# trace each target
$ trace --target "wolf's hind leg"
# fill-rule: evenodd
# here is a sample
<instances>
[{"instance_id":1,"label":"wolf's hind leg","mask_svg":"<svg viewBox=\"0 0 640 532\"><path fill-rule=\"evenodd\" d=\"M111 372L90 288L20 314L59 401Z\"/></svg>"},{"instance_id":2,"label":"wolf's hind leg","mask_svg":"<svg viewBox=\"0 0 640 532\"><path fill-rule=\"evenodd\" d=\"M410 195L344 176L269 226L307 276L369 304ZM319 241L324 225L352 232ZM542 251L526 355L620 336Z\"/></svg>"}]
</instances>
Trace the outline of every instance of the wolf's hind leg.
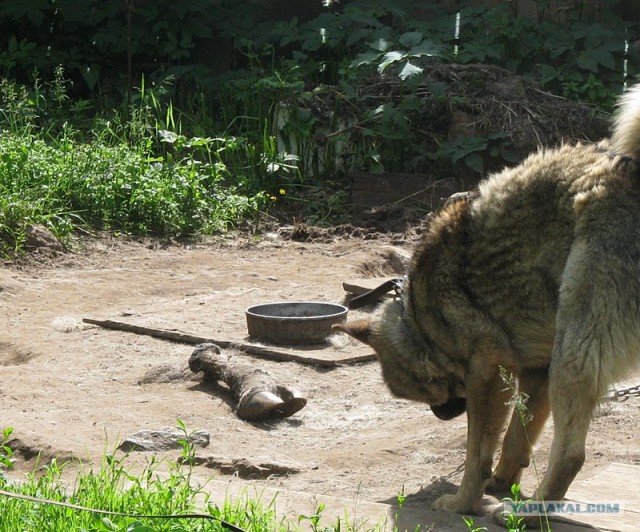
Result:
<instances>
[{"instance_id":1,"label":"wolf's hind leg","mask_svg":"<svg viewBox=\"0 0 640 532\"><path fill-rule=\"evenodd\" d=\"M553 370L550 383L550 394L554 423L554 436L549 459L549 465L546 473L534 496L534 500L557 501L564 497L569 486L583 465L585 458L585 442L591 419L592 413L597 403L597 388L591 383L586 383L579 378L575 380L575 374L569 371L566 366L558 365Z\"/></svg>"},{"instance_id":2,"label":"wolf's hind leg","mask_svg":"<svg viewBox=\"0 0 640 532\"><path fill-rule=\"evenodd\" d=\"M601 394L605 392L615 374L611 370L625 361L635 325L630 325L629 320L637 317L637 283L627 262L612 254L596 253L598 241L593 235L588 244L582 241L574 243L563 274L556 323L556 332L550 368L549 394L554 422L554 435L547 471L535 495L535 500L561 500L585 461L585 442L592 415Z\"/></svg>"}]
</instances>

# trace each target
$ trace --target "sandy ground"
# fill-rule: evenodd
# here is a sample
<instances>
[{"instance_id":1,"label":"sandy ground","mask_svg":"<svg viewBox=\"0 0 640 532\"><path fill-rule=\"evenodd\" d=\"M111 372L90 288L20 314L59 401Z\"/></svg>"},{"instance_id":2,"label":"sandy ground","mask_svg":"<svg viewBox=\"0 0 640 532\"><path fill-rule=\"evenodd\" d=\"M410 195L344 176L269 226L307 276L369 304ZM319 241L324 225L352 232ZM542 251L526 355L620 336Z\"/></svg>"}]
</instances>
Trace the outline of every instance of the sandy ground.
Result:
<instances>
[{"instance_id":1,"label":"sandy ground","mask_svg":"<svg viewBox=\"0 0 640 532\"><path fill-rule=\"evenodd\" d=\"M309 404L291 418L263 423L246 423L233 414L233 398L225 390L200 383L187 371L172 379L166 368L186 369L192 346L82 324L82 318L113 319L153 327L174 328L194 334L227 340L247 340L244 308L257 303L284 300L343 301L343 280L358 277L361 265L380 262L379 247L389 243L410 249L410 242L386 237L376 240L351 236L301 243L274 235L238 236L208 243L186 244L104 238L85 243L83 250L0 268L0 428L12 427L23 447L11 476L22 479L36 464L31 453L42 452L42 463L54 456L73 457L98 464L103 452L138 430L174 427L179 419L191 430L208 430L211 444L197 454L285 463L297 467L300 472L258 481L259 486L393 503L403 490L412 504L427 506L442 493L455 490L460 481L466 446L466 417L447 422L437 420L425 406L393 398L384 386L376 361L329 368L253 358L237 353L305 394ZM640 398L621 403L609 403L595 416L588 440L587 462L579 478L585 478L612 462L640 465L640 444L636 433L640 416ZM538 468L544 470L552 432L548 425L535 451ZM367 349L340 336L329 349L357 353ZM458 515L440 519L442 530L467 530ZM526 472L522 489L531 494L536 483L534 472ZM202 475L226 476L202 468Z\"/></svg>"}]
</instances>

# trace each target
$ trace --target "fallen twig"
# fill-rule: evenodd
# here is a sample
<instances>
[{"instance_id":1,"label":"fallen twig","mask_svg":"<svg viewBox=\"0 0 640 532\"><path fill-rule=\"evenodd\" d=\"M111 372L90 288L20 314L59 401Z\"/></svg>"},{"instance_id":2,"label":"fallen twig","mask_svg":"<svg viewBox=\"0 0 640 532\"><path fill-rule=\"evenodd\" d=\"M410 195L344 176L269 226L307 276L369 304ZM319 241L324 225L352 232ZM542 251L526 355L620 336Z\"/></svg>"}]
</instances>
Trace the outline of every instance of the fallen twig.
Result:
<instances>
[{"instance_id":1,"label":"fallen twig","mask_svg":"<svg viewBox=\"0 0 640 532\"><path fill-rule=\"evenodd\" d=\"M335 359L331 358L309 356L307 350L304 355L291 351L278 350L243 342L231 341L203 337L175 330L159 329L110 320L99 320L87 318L83 318L82 322L110 329L134 333L176 342L195 345L206 343L213 343L223 348L236 349L253 355L280 361L294 361L310 365L335 366L346 363L370 361L375 359L374 354L366 355L342 356Z\"/></svg>"}]
</instances>

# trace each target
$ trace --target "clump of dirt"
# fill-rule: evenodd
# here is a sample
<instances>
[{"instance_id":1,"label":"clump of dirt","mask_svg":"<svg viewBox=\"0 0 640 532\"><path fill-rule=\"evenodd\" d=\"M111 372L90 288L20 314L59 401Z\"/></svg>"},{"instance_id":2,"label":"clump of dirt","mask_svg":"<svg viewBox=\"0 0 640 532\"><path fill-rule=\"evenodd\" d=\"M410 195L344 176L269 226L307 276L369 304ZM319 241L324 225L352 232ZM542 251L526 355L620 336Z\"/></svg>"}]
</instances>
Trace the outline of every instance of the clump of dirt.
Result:
<instances>
[{"instance_id":1,"label":"clump of dirt","mask_svg":"<svg viewBox=\"0 0 640 532\"><path fill-rule=\"evenodd\" d=\"M383 166L385 172L399 172L428 175L438 181L456 176L471 186L478 180L479 172L463 164L463 155L474 137L488 144L474 152L482 158L483 174L516 162L541 146L556 146L562 142L595 141L607 136L609 131L609 117L592 106L545 92L536 80L518 75L499 67L485 64L434 64L425 66L419 82L405 83L390 68L381 75L374 75L361 81L356 88L357 96L348 102L339 90L318 91L309 102L295 102L298 107L306 107L313 114L315 127L314 146L322 146L333 141L347 146L336 163L336 171L348 174L354 171L372 171L363 160L363 153L375 151L380 158L377 171ZM460 148L447 155L439 151L443 145L460 140ZM380 111L385 105L387 109L395 108L398 117ZM416 102L407 109L401 106L412 98ZM379 135L379 141L374 149L369 140ZM342 125L336 132L336 121Z\"/></svg>"},{"instance_id":2,"label":"clump of dirt","mask_svg":"<svg viewBox=\"0 0 640 532\"><path fill-rule=\"evenodd\" d=\"M592 106L557 96L543 91L536 80L516 75L500 67L484 64L444 64L427 67L417 92L425 101L424 122L419 125L423 133L452 139L457 136L484 135L503 133L511 140L518 155L524 157L541 146L552 146L564 141L588 140L597 141L609 134L609 117ZM362 92L370 97L373 105L385 101L398 101L407 96L407 89L396 79L387 77L363 87ZM439 86L440 95L435 95L432 87Z\"/></svg>"}]
</instances>

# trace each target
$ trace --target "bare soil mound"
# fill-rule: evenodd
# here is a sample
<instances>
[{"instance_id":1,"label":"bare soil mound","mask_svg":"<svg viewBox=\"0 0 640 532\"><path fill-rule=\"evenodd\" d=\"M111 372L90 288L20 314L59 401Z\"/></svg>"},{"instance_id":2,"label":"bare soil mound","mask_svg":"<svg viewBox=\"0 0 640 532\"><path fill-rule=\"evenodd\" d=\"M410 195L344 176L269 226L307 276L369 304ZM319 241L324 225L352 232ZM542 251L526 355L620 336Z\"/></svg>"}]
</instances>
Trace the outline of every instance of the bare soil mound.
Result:
<instances>
[{"instance_id":1,"label":"bare soil mound","mask_svg":"<svg viewBox=\"0 0 640 532\"><path fill-rule=\"evenodd\" d=\"M197 453L216 457L198 467L203 476L213 474L225 479L249 460L258 466L252 473L262 486L391 502L403 491L415 504L427 505L443 492L453 491L460 480L466 445L466 419L439 422L425 406L393 398L384 385L376 362L326 367L237 355L302 391L309 403L290 418L258 423L247 422L237 418L229 391L193 380L187 365L193 346L82 324L82 318L118 319L152 327L171 328L226 340L247 341L244 308L257 303L282 300L316 300L340 303L344 296L341 281L358 276L362 265L386 261L380 250L388 243L410 251L412 238L382 236L373 241L352 236L323 238L320 242L299 242L273 234L261 237L236 235L208 243L163 243L107 237L86 243L84 252L60 254L21 265L5 265L0 271L0 406L3 427L14 427L17 462L13 477L21 478L33 469L37 454L42 451L41 464L56 455L95 462L124 438L140 430L173 427L181 419L190 430L206 430L211 436L209 447ZM581 478L611 462L640 465L637 428L640 417L640 399L609 404L596 415L588 441L588 457ZM544 468L552 431L548 426L535 452L540 470ZM367 349L339 336L327 349L355 352ZM536 481L530 470L523 479L524 491L530 493ZM449 528L465 530L459 518L451 515ZM271 466L273 474L261 474Z\"/></svg>"}]
</instances>

